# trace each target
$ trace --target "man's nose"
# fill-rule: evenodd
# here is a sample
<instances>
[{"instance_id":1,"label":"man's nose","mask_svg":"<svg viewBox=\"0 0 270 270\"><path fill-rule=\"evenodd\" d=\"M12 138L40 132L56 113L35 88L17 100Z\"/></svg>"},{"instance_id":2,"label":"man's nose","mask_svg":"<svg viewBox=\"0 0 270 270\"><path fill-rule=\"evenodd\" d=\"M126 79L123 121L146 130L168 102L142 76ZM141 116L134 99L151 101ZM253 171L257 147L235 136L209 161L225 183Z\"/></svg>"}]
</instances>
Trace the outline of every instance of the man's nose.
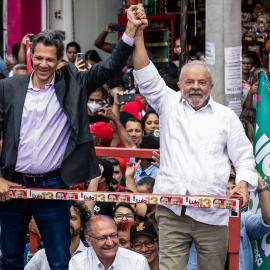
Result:
<instances>
[{"instance_id":1,"label":"man's nose","mask_svg":"<svg viewBox=\"0 0 270 270\"><path fill-rule=\"evenodd\" d=\"M194 88L197 89L199 88L199 85L197 81L195 81L193 85Z\"/></svg>"},{"instance_id":2,"label":"man's nose","mask_svg":"<svg viewBox=\"0 0 270 270\"><path fill-rule=\"evenodd\" d=\"M107 245L112 245L113 243L113 242L110 236L108 236L106 242Z\"/></svg>"}]
</instances>

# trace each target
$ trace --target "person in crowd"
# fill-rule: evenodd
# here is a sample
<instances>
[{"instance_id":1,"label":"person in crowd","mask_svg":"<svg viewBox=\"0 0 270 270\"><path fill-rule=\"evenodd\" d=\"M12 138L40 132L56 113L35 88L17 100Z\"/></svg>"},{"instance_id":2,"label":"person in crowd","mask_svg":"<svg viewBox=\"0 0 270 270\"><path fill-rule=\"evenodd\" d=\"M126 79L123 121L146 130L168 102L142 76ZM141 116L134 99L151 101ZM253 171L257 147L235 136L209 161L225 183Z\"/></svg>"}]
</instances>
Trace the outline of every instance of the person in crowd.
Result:
<instances>
[{"instance_id":1,"label":"person in crowd","mask_svg":"<svg viewBox=\"0 0 270 270\"><path fill-rule=\"evenodd\" d=\"M119 247L119 242L117 228L115 222L110 217L103 215L98 215L91 218L89 222L86 224L85 231L85 237L90 247L86 250L77 255L72 257L69 264L69 270L101 269L134 270L149 270L149 266L145 257L130 250L123 248Z\"/></svg>"},{"instance_id":2,"label":"person in crowd","mask_svg":"<svg viewBox=\"0 0 270 270\"><path fill-rule=\"evenodd\" d=\"M113 137L113 131L111 127L108 123L102 122L97 122L90 127L91 132L93 136L93 142L95 146L108 147L110 147Z\"/></svg>"},{"instance_id":3,"label":"person in crowd","mask_svg":"<svg viewBox=\"0 0 270 270\"><path fill-rule=\"evenodd\" d=\"M85 57L85 62L87 66L88 69L92 67L91 66L97 63L102 61L102 60L97 51L95 50L90 50L86 52Z\"/></svg>"},{"instance_id":4,"label":"person in crowd","mask_svg":"<svg viewBox=\"0 0 270 270\"><path fill-rule=\"evenodd\" d=\"M34 73L5 79L0 81L0 131L4 133L3 148L1 157L0 202L9 201L9 186L24 186L34 188L49 188L66 189L71 185L84 182L100 175L98 163L95 152L86 111L86 105L91 89L96 89L116 75L122 68L133 50L133 39L142 19L145 15L142 5L134 5L127 10L128 21L124 35L118 43L118 47L109 58L95 65L89 70L85 72L78 72L74 65L68 64L64 66L56 73L57 64L61 62L64 52L63 37L58 31L46 30L35 36L31 46L31 56ZM8 203L2 203L0 214L1 221L2 261L1 269L23 269L23 251L25 246L27 226L33 214L44 242L49 263L52 269L62 268L67 270L70 257L70 235L69 230L70 202L65 200L27 200L24 205L18 200L12 200ZM40 91L33 91L33 87ZM36 117L39 112L41 117ZM40 101L36 102L38 96Z\"/></svg>"},{"instance_id":5,"label":"person in crowd","mask_svg":"<svg viewBox=\"0 0 270 270\"><path fill-rule=\"evenodd\" d=\"M70 232L71 236L70 253L72 257L82 252L87 249L83 243L84 237L84 232L83 234L85 224L90 220L91 216L90 212L85 205L84 202L80 202L72 201L70 211L71 212L70 221ZM26 265L25 270L49 270L51 269L48 262L46 254L45 249L42 249L35 253L35 254L28 264Z\"/></svg>"},{"instance_id":6,"label":"person in crowd","mask_svg":"<svg viewBox=\"0 0 270 270\"><path fill-rule=\"evenodd\" d=\"M135 144L136 145L142 139L143 135L143 133L142 124L140 120L134 117L128 119L125 125L125 128L127 132L130 136Z\"/></svg>"},{"instance_id":7,"label":"person in crowd","mask_svg":"<svg viewBox=\"0 0 270 270\"><path fill-rule=\"evenodd\" d=\"M130 230L131 226L132 226L138 222L132 221L121 221L117 223L117 228L119 235L119 246L123 248L130 249L131 251L130 240Z\"/></svg>"},{"instance_id":8,"label":"person in crowd","mask_svg":"<svg viewBox=\"0 0 270 270\"><path fill-rule=\"evenodd\" d=\"M241 121L243 119L244 119L248 121L250 124L251 122L252 127L255 128L255 123L256 113L256 109L254 108L246 108L244 109L243 109L239 117Z\"/></svg>"},{"instance_id":9,"label":"person in crowd","mask_svg":"<svg viewBox=\"0 0 270 270\"><path fill-rule=\"evenodd\" d=\"M210 71L205 62L195 60L183 66L181 72L178 85L181 92L175 92L168 88L147 56L143 36L143 29L148 25L147 20L142 20L143 24L136 32L135 48L133 52L134 77L142 95L146 97L148 103L160 115L161 145L161 158L160 169L155 182L154 193L161 194L187 194L194 195L215 194L219 196L225 196L227 181L230 171L230 159L235 166L237 186L231 191L231 195L237 192L243 196L243 205L247 204L249 195L247 190L254 191L258 183L258 178L254 171L255 164L253 155L252 146L245 135L242 124L236 114L229 109L213 101L210 93L213 86ZM192 240L196 239L198 258L198 267L204 269L223 269L226 259L228 239L228 225L229 217L228 212L222 209L217 209L216 213L212 216L211 209L176 206L164 206L158 205L156 212L156 218L159 224L160 254L159 261L161 270L170 269L184 269L187 264L189 252ZM193 231L191 224L198 224L198 229Z\"/></svg>"},{"instance_id":10,"label":"person in crowd","mask_svg":"<svg viewBox=\"0 0 270 270\"><path fill-rule=\"evenodd\" d=\"M153 193L154 183L155 183L155 179L151 177L144 177L140 179L137 183L137 188L139 193Z\"/></svg>"},{"instance_id":11,"label":"person in crowd","mask_svg":"<svg viewBox=\"0 0 270 270\"><path fill-rule=\"evenodd\" d=\"M119 162L118 159L114 158L108 158L110 157L106 158L106 160L110 161L112 163L113 167L113 178L117 180L118 182L118 184L116 185L112 185L112 190L115 192L117 192L123 189L124 189L121 185L120 187L120 183L122 176L121 167Z\"/></svg>"},{"instance_id":12,"label":"person in crowd","mask_svg":"<svg viewBox=\"0 0 270 270\"><path fill-rule=\"evenodd\" d=\"M98 109L104 106L105 104L106 97L102 87L101 87L97 89L97 90L90 94L87 104L89 121L89 124L94 124L94 123L102 121L103 122L109 122L98 114Z\"/></svg>"},{"instance_id":13,"label":"person in crowd","mask_svg":"<svg viewBox=\"0 0 270 270\"><path fill-rule=\"evenodd\" d=\"M240 119L240 120L242 124L245 131L245 133L251 143L253 144L254 130L253 126L252 125L248 120L241 118Z\"/></svg>"},{"instance_id":14,"label":"person in crowd","mask_svg":"<svg viewBox=\"0 0 270 270\"><path fill-rule=\"evenodd\" d=\"M137 220L136 219L136 215L134 210L130 204L122 202L121 202L119 203L118 203L113 212L114 221L115 221L117 225L117 223L123 221L129 221L129 222Z\"/></svg>"},{"instance_id":15,"label":"person in crowd","mask_svg":"<svg viewBox=\"0 0 270 270\"><path fill-rule=\"evenodd\" d=\"M176 38L174 45L174 53L178 56L176 61L172 62L177 66L178 69L179 67L179 57L181 53L181 45L180 38Z\"/></svg>"},{"instance_id":16,"label":"person in crowd","mask_svg":"<svg viewBox=\"0 0 270 270\"><path fill-rule=\"evenodd\" d=\"M246 95L246 91L247 93L250 89L252 85L253 78L253 74L255 69L254 65L254 61L252 56L249 52L242 54L242 72L243 90L243 95Z\"/></svg>"},{"instance_id":17,"label":"person in crowd","mask_svg":"<svg viewBox=\"0 0 270 270\"><path fill-rule=\"evenodd\" d=\"M134 176L135 183L137 184L142 178L147 177L151 177L155 179L159 170L156 166L152 165L153 159L145 158L130 158L130 162L132 162L141 160L140 165L137 170ZM147 135L142 137L141 141L137 144L137 148L146 149L159 149L160 145L158 137L151 135Z\"/></svg>"},{"instance_id":18,"label":"person in crowd","mask_svg":"<svg viewBox=\"0 0 270 270\"><path fill-rule=\"evenodd\" d=\"M219 208L217 209L221 208L222 204L222 199L215 198L213 201L214 208Z\"/></svg>"},{"instance_id":19,"label":"person in crowd","mask_svg":"<svg viewBox=\"0 0 270 270\"><path fill-rule=\"evenodd\" d=\"M244 93L243 94L242 101L244 110L246 108L255 108L256 110L257 102L257 97L259 82L259 74L260 70L261 70L265 71L269 81L270 81L270 73L267 69L263 68L259 68L254 71L252 84L250 88L250 90L248 90Z\"/></svg>"},{"instance_id":20,"label":"person in crowd","mask_svg":"<svg viewBox=\"0 0 270 270\"><path fill-rule=\"evenodd\" d=\"M13 72L13 76L26 75L28 73L27 68L27 66L23 64L18 64L14 66L12 70Z\"/></svg>"},{"instance_id":21,"label":"person in crowd","mask_svg":"<svg viewBox=\"0 0 270 270\"><path fill-rule=\"evenodd\" d=\"M9 77L12 77L13 75L13 70L14 66L18 64L18 54L20 49L21 43L15 43L12 47L12 54L8 57L6 63L7 61L7 67L9 71Z\"/></svg>"},{"instance_id":22,"label":"person in crowd","mask_svg":"<svg viewBox=\"0 0 270 270\"><path fill-rule=\"evenodd\" d=\"M77 56L77 54L81 52L81 50L80 46L77 42L73 41L73 42L68 43L66 47L66 54L69 62L74 64L76 60Z\"/></svg>"},{"instance_id":23,"label":"person in crowd","mask_svg":"<svg viewBox=\"0 0 270 270\"><path fill-rule=\"evenodd\" d=\"M157 232L156 232L152 223L148 222L141 222L131 226L130 231L130 240L131 244L130 244L133 251L143 255L146 257L148 263L151 270L159 270L158 253L159 255L159 245Z\"/></svg>"},{"instance_id":24,"label":"person in crowd","mask_svg":"<svg viewBox=\"0 0 270 270\"><path fill-rule=\"evenodd\" d=\"M158 130L159 128L159 117L157 113L152 109L150 109L144 116L141 121L142 125L142 129L143 129L145 135L146 135L155 130Z\"/></svg>"}]
</instances>

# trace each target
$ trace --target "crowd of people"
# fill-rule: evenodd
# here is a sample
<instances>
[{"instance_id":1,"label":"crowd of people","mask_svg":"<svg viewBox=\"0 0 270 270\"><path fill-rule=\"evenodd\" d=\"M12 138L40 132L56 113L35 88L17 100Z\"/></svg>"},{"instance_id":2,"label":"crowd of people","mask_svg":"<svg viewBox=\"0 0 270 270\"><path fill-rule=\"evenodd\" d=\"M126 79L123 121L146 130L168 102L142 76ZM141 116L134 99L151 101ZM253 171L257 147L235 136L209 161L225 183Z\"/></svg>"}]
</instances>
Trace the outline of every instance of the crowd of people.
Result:
<instances>
[{"instance_id":1,"label":"crowd of people","mask_svg":"<svg viewBox=\"0 0 270 270\"><path fill-rule=\"evenodd\" d=\"M114 23L109 23L93 44L98 48L112 54L109 58L102 61L96 50L88 50L84 60L78 60L80 45L75 41L67 44L65 61L63 39L58 31L46 30L35 36L31 44L31 56L33 72L27 74L25 40L33 34L24 35L21 43L13 45L12 54L7 63L0 59L1 74L0 89L1 167L0 173L1 269L56 269L82 270L87 269L149 269L153 270L184 269L228 269L228 230L229 216L237 215L231 201L218 198L218 196L232 196L237 193L243 196L241 223L240 255L239 270L253 269L253 262L251 242L270 232L270 196L268 186L256 171L252 147L256 108L260 62L253 53L246 52L243 56L243 111L239 119L229 108L215 102L210 94L213 84L210 70L204 60L204 43L198 39L188 41L186 62L178 77L178 62L173 62L166 68L160 71L155 68L153 56L145 47L143 33L148 24L143 5L131 5L127 12L128 21L125 32L117 44L112 44L105 41ZM24 200L24 190L11 191L9 187L21 187L22 185L30 188L96 191L109 191L108 202L76 201L74 193L57 192L54 200ZM95 147L141 148L154 150L152 158L96 156ZM179 198L170 198L165 194L192 195L215 195L212 208L181 207ZM158 205L143 203L128 203L127 193L163 194ZM262 214L254 214L245 211L250 192L257 190ZM33 257L29 255L29 244L25 245L29 231L39 234L40 249ZM174 51L178 56L181 52L181 42L177 37ZM121 97L127 94L134 98L131 102L121 102ZM117 197L113 192L124 192Z\"/></svg>"}]
</instances>

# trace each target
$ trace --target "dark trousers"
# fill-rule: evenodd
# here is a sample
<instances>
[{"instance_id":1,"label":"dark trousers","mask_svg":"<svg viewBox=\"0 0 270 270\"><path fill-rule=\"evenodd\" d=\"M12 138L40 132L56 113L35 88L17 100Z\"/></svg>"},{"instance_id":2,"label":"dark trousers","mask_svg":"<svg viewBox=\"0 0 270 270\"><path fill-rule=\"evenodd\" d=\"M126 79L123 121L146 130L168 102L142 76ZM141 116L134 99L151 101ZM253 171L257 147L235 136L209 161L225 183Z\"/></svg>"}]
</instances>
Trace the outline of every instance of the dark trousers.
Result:
<instances>
[{"instance_id":1,"label":"dark trousers","mask_svg":"<svg viewBox=\"0 0 270 270\"><path fill-rule=\"evenodd\" d=\"M67 270L70 257L70 201L65 201L29 199L12 199L8 202L0 202L1 234L1 240L2 244L1 248L2 254L1 262L2 260L1 269L3 270L10 269L19 270L24 269L24 265L23 256L26 244L26 234L28 230L28 225L32 216L34 216L44 244L48 261L51 269L56 270ZM33 188L48 188L65 189L69 188L65 185L60 177L56 177L39 183L26 183L18 179L13 179L13 181Z\"/></svg>"}]
</instances>

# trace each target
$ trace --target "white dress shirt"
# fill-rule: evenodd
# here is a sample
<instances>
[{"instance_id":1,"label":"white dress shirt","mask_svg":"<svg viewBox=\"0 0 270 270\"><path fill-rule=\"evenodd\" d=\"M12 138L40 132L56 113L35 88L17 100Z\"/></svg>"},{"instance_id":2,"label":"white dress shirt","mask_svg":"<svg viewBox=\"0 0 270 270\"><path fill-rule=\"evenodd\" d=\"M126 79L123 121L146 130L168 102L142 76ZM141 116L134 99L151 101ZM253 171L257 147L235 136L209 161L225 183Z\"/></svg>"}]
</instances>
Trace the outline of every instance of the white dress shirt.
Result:
<instances>
[{"instance_id":1,"label":"white dress shirt","mask_svg":"<svg viewBox=\"0 0 270 270\"><path fill-rule=\"evenodd\" d=\"M146 259L143 255L136 253L130 250L119 247L117 252L113 264L107 269L110 270L150 270L148 263ZM69 270L105 270L103 265L98 258L92 246L88 248L88 249L81 253L71 258L69 265Z\"/></svg>"},{"instance_id":2,"label":"white dress shirt","mask_svg":"<svg viewBox=\"0 0 270 270\"><path fill-rule=\"evenodd\" d=\"M45 249L40 249L42 250L37 251L33 257L28 263L25 267L24 270L50 270L49 264L47 258L45 251ZM76 250L72 255L72 257L86 250L87 248L87 246L86 248L80 239L80 242L78 247Z\"/></svg>"},{"instance_id":3,"label":"white dress shirt","mask_svg":"<svg viewBox=\"0 0 270 270\"><path fill-rule=\"evenodd\" d=\"M165 194L194 195L216 195L225 196L230 172L230 159L233 163L236 170L236 185L242 180L248 182L248 191L253 191L257 186L258 178L254 171L255 165L253 154L252 146L246 136L242 125L236 114L230 109L222 105L217 103L211 98L206 106L196 111L183 99L180 91L176 92L166 86L163 80L154 66L150 61L150 64L142 69L134 72L135 81L138 85L141 94L146 97L149 104L156 110L159 115L160 143L160 168L155 182L154 193ZM198 221L209 224L216 225L228 225L229 215L229 211L221 209L210 208L206 209L191 207L187 207L186 214ZM176 215L181 215L181 206L173 205L175 206L168 206Z\"/></svg>"}]
</instances>

